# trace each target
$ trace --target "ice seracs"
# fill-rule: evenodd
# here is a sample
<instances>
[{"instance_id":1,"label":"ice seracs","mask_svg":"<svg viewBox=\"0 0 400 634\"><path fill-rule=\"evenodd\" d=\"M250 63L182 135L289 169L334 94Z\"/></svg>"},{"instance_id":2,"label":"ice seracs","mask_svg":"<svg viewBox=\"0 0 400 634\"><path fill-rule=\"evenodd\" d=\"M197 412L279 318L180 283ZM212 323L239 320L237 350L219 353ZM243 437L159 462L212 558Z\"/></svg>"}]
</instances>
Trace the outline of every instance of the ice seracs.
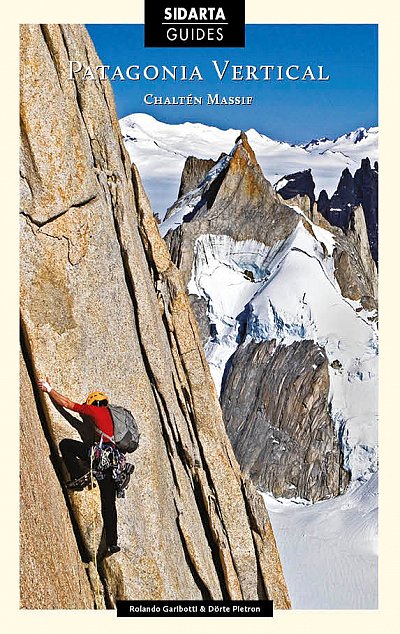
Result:
<instances>
[{"instance_id":1,"label":"ice seracs","mask_svg":"<svg viewBox=\"0 0 400 634\"><path fill-rule=\"evenodd\" d=\"M367 320L368 312L364 310L359 302L353 302L343 297L334 276L334 262L332 256L334 245L334 236L324 229L314 226L318 239L312 237L300 219L296 230L282 243L270 248L255 241L235 241L227 236L203 235L196 240L194 263L187 292L203 298L207 303L212 333L204 346L216 387L219 392L226 364L240 344L240 333L246 333L246 341L276 340L280 344L289 345L295 341L312 340L324 347L330 364L340 368L330 367L331 386L330 395L331 414L344 452L345 466L351 471L353 480L367 479L377 466L377 326ZM246 271L252 272L251 278L245 275Z\"/></svg>"}]
</instances>

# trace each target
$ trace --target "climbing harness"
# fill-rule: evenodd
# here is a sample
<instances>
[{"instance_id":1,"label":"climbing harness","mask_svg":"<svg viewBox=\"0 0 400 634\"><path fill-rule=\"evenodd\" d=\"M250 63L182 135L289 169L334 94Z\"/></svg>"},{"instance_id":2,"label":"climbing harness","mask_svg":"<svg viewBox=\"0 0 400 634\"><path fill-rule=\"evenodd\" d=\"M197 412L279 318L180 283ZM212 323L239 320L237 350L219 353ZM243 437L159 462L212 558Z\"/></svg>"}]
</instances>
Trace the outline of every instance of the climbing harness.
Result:
<instances>
[{"instance_id":1,"label":"climbing harness","mask_svg":"<svg viewBox=\"0 0 400 634\"><path fill-rule=\"evenodd\" d=\"M87 487L91 488L91 486L96 487L96 482L91 485L90 476L90 471L84 474L84 475L69 482L67 482L67 488L71 490L78 491L82 491L83 489Z\"/></svg>"},{"instance_id":2,"label":"climbing harness","mask_svg":"<svg viewBox=\"0 0 400 634\"><path fill-rule=\"evenodd\" d=\"M133 465L127 462L124 453L120 452L113 444L103 444L103 438L98 442L94 443L91 450L93 457L93 473L96 479L101 482L106 476L106 472L110 470L111 476L115 485L117 497L121 498L125 497L125 490L129 482L130 476L134 469Z\"/></svg>"},{"instance_id":3,"label":"climbing harness","mask_svg":"<svg viewBox=\"0 0 400 634\"><path fill-rule=\"evenodd\" d=\"M82 490L87 486L92 490L96 485L94 479L101 481L106 477L106 472L109 471L114 482L117 496L119 499L125 497L125 490L129 483L131 474L134 469L134 465L127 462L124 454L117 449L115 445L107 443L103 444L103 438L98 442L94 443L89 450L90 468L89 472L67 484L68 488L75 490ZM94 496L92 494L91 499L92 525L92 540L93 562L96 573L96 577L95 598L97 606L102 606L102 596L100 591L99 578L97 559L96 534L96 512ZM115 546L116 550L110 552L117 552L121 549Z\"/></svg>"},{"instance_id":4,"label":"climbing harness","mask_svg":"<svg viewBox=\"0 0 400 634\"><path fill-rule=\"evenodd\" d=\"M130 481L130 477L134 470L134 465L126 461L126 456L113 445L107 443L103 444L102 438L99 443L94 443L88 451L88 456L90 460L91 469L86 474L67 483L67 487L72 490L81 491L86 487L95 488L96 484L93 477L98 481L103 480L106 476L108 470L114 482L117 498L125 498L125 491Z\"/></svg>"}]
</instances>

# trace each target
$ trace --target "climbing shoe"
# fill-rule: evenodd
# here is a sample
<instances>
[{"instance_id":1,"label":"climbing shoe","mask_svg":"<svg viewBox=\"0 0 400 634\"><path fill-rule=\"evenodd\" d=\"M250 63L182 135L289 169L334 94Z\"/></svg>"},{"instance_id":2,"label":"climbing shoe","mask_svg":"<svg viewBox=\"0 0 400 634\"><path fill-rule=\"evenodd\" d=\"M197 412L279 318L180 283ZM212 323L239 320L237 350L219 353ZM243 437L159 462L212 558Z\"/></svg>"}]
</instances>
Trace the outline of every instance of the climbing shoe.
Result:
<instances>
[{"instance_id":1,"label":"climbing shoe","mask_svg":"<svg viewBox=\"0 0 400 634\"><path fill-rule=\"evenodd\" d=\"M122 549L116 544L114 544L107 547L107 552L106 550L105 556L109 556L114 554L120 551Z\"/></svg>"},{"instance_id":2,"label":"climbing shoe","mask_svg":"<svg viewBox=\"0 0 400 634\"><path fill-rule=\"evenodd\" d=\"M121 480L118 485L117 492L117 497L120 498L124 498L125 496L125 491L127 488L129 484L131 475L135 469L134 465L130 463L126 463L126 466L124 472L123 472Z\"/></svg>"}]
</instances>

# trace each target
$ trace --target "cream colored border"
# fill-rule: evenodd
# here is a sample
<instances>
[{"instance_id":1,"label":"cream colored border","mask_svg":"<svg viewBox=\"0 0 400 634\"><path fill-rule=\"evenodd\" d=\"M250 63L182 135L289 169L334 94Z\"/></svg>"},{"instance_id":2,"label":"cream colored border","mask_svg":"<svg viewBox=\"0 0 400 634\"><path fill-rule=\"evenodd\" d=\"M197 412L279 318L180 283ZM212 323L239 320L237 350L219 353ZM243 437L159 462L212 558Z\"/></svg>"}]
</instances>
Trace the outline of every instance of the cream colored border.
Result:
<instances>
[{"instance_id":1,"label":"cream colored border","mask_svg":"<svg viewBox=\"0 0 400 634\"><path fill-rule=\"evenodd\" d=\"M128 630L134 632L217 632L286 632L307 633L313 630L327 632L350 631L375 634L392 631L391 619L398 621L396 595L399 568L396 511L397 473L400 463L398 452L399 407L397 402L400 386L397 361L400 357L397 335L399 329L397 312L399 239L398 181L399 115L399 96L397 72L399 30L393 3L388 0L337 0L329 4L314 0L275 2L246 0L246 23L379 23L380 43L380 175L381 190L380 213L380 244L381 262L380 273L382 346L380 384L381 423L380 538L380 606L378 611L304 611L276 612L274 619L175 619L117 620L113 612L71 611L18 611L18 351L18 240L17 236L18 174L18 24L25 22L130 23L143 22L143 0L113 0L105 5L93 0L71 0L62 4L47 0L33 0L29 2L9 3L3 7L1 45L2 96L1 101L1 220L2 232L1 271L5 289L2 293L1 309L3 354L0 362L2 397L2 454L1 465L5 472L2 478L1 587L2 610L0 619L7 631L70 632L76 627L105 632Z\"/></svg>"}]
</instances>

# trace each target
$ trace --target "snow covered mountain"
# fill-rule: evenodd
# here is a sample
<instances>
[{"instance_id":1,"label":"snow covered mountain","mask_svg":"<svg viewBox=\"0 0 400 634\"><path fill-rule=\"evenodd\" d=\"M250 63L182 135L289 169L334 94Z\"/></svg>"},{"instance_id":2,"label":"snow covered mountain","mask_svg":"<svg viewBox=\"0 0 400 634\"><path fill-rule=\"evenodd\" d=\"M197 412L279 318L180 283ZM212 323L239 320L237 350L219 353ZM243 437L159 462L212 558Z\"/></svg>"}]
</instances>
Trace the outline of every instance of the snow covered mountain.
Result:
<instances>
[{"instance_id":1,"label":"snow covered mountain","mask_svg":"<svg viewBox=\"0 0 400 634\"><path fill-rule=\"evenodd\" d=\"M233 129L224 130L198 123L168 124L160 122L150 115L139 113L127 116L120 120L121 131L132 161L137 164L154 211L163 219L166 210L177 198L181 173L187 157L193 155L199 158L217 160L222 152L229 153L240 131ZM303 147L273 140L251 128L246 132L249 142L266 177L271 183L275 183L285 175L311 168L316 188L316 198L322 189L326 190L330 197L334 193L342 171L347 167L353 175L362 158L369 157L372 165L377 159L378 145L378 128L360 129L333 140L322 139L312 141Z\"/></svg>"},{"instance_id":2,"label":"snow covered mountain","mask_svg":"<svg viewBox=\"0 0 400 634\"><path fill-rule=\"evenodd\" d=\"M196 309L200 320L208 319L210 331L205 339L205 349L216 387L220 392L227 428L240 462L254 477L260 487L283 496L321 499L338 494L343 488L343 475L336 469L336 480L331 482L325 453L329 443L331 456L336 455L338 442L343 458L332 458L337 467L340 461L353 480L366 479L377 469L377 394L376 270L369 252L365 223L361 209L354 217L355 232L347 235L330 225L320 216L314 222L296 205L284 204L264 177L246 136L242 133L230 154L221 158L194 190L185 193L170 210L160 229L170 247L172 256L187 281L190 295L197 298ZM251 389L236 390L244 367L249 374L257 352L248 343L275 342L274 349L263 351L265 367L270 356L280 359L281 368L274 368L274 376L288 377L290 358L285 358L285 348L309 341L315 343L325 358L326 376L316 354L315 375L310 376L308 389L312 391L309 423L314 430L301 447L297 441L298 429L293 427L296 389L288 400L287 391L274 393L275 402L268 406L272 381L252 396ZM307 359L318 351L308 349L299 358L298 375L303 372ZM306 478L296 465L309 459L313 470ZM297 412L299 430L307 424L306 411ZM264 366L254 372L253 383L263 381ZM267 423L274 418L275 406L286 420ZM324 388L317 392L312 385L318 377ZM282 457L283 449L289 443L292 449ZM257 434L258 450L254 452L254 434ZM321 435L321 426L325 429L321 443L315 439ZM308 459L306 455L312 445L313 449ZM243 434L252 441L244 442Z\"/></svg>"},{"instance_id":3,"label":"snow covered mountain","mask_svg":"<svg viewBox=\"0 0 400 634\"><path fill-rule=\"evenodd\" d=\"M332 140L325 138L317 139L301 146L309 152L318 154L322 154L326 152L340 152L345 155L358 161L362 158L368 156L371 161L377 160L378 134L378 127L372 127L368 129L361 127L353 131Z\"/></svg>"},{"instance_id":4,"label":"snow covered mountain","mask_svg":"<svg viewBox=\"0 0 400 634\"><path fill-rule=\"evenodd\" d=\"M377 381L378 344L376 303L377 285L376 268L371 256L363 208L354 207L348 231L332 226L302 196L284 201L263 175L248 138L242 133L229 153L211 165L192 159L185 166L181 183L181 197L172 205L160 229L186 282L224 414L227 430L242 469L246 470L264 495L282 559L283 567L295 608L372 608L377 606Z\"/></svg>"},{"instance_id":5,"label":"snow covered mountain","mask_svg":"<svg viewBox=\"0 0 400 634\"><path fill-rule=\"evenodd\" d=\"M332 141L322 139L300 147L274 141L252 129L238 138L238 130L224 131L199 124L165 125L145 115L133 115L120 122L132 159L139 165L152 200L161 217L169 207L160 229L186 282L217 390L220 394L226 427L240 464L263 493L282 558L282 562L295 608L372 608L377 606L377 369L378 352L376 267L372 259L364 212L360 206L352 205L346 230L332 226L308 201L323 188L332 198L345 167L353 175L367 155L372 163L377 159L377 128L361 129ZM279 192L286 187L287 201L270 185L289 174L297 177L278 185Z\"/></svg>"}]
</instances>

